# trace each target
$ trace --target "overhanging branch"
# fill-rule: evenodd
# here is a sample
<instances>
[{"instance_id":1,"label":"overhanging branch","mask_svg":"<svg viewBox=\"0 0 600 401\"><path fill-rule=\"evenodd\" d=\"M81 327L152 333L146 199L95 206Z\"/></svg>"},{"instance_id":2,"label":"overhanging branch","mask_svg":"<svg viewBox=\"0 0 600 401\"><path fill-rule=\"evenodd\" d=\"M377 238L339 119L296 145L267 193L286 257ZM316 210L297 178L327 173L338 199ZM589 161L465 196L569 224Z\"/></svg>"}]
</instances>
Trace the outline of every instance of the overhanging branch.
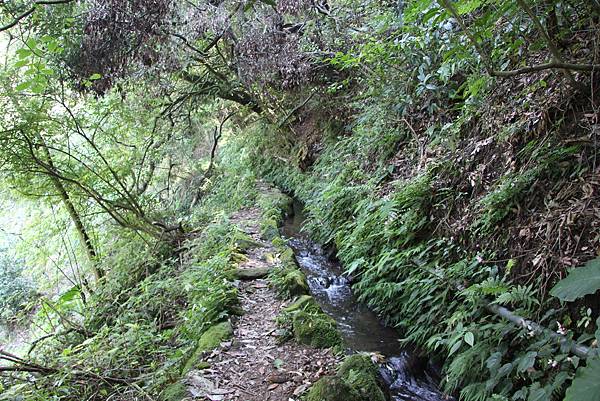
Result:
<instances>
[{"instance_id":1,"label":"overhanging branch","mask_svg":"<svg viewBox=\"0 0 600 401\"><path fill-rule=\"evenodd\" d=\"M36 10L37 6L44 5L52 5L65 4L73 2L75 0L39 0L34 2L32 6L24 12L15 17L13 21L1 27L0 28L0 32L8 30L15 26L24 19L30 16Z\"/></svg>"}]
</instances>

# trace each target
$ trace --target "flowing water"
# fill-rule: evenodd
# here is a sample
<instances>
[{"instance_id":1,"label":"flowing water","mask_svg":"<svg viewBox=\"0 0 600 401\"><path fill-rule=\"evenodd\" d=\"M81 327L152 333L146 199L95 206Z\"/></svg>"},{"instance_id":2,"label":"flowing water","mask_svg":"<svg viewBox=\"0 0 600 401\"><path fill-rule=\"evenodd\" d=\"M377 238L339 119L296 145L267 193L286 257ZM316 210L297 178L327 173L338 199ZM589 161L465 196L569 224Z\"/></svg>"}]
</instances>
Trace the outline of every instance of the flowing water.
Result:
<instances>
[{"instance_id":1,"label":"flowing water","mask_svg":"<svg viewBox=\"0 0 600 401\"><path fill-rule=\"evenodd\" d=\"M443 395L437 388L437 372L436 368L407 349L400 346L398 332L391 328L384 326L373 312L358 302L352 292L349 280L344 276L340 265L332 261L321 248L301 232L303 221L302 206L298 203L294 203L294 213L286 222L283 228L284 235L295 252L297 261L307 277L311 293L321 306L324 311L336 321L347 347L353 352L373 352L385 356L384 361L380 367L381 374L390 391L394 401L435 401L452 399Z\"/></svg>"}]
</instances>

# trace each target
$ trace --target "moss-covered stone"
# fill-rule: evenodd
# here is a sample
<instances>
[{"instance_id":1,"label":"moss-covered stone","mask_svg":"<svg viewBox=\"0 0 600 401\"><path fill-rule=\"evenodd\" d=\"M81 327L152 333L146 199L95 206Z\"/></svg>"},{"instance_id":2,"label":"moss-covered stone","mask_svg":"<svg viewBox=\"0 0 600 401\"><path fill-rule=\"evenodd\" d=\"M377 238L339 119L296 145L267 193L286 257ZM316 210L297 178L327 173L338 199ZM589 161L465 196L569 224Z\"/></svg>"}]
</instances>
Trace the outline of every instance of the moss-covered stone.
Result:
<instances>
[{"instance_id":1,"label":"moss-covered stone","mask_svg":"<svg viewBox=\"0 0 600 401\"><path fill-rule=\"evenodd\" d=\"M221 342L226 340L231 337L233 333L233 329L231 324L228 320L217 324L211 327L203 333L198 342L198 349L202 349L203 351L207 351L215 348L219 346Z\"/></svg>"},{"instance_id":2,"label":"moss-covered stone","mask_svg":"<svg viewBox=\"0 0 600 401\"><path fill-rule=\"evenodd\" d=\"M294 266L295 267L280 267L273 269L269 276L271 284L276 290L281 298L291 298L309 293L309 286L305 274L300 270Z\"/></svg>"},{"instance_id":3,"label":"moss-covered stone","mask_svg":"<svg viewBox=\"0 0 600 401\"><path fill-rule=\"evenodd\" d=\"M342 345L342 339L334 320L322 312L318 313L311 313L303 311L299 311L293 314L292 325L294 338L301 343L320 348L334 347Z\"/></svg>"},{"instance_id":4,"label":"moss-covered stone","mask_svg":"<svg viewBox=\"0 0 600 401\"><path fill-rule=\"evenodd\" d=\"M371 360L369 356L357 354L347 357L340 366L338 372L338 376L342 378L345 383L352 388L359 394L361 400L370 401L386 401L386 397L382 389L382 384L379 372L377 367Z\"/></svg>"},{"instance_id":5,"label":"moss-covered stone","mask_svg":"<svg viewBox=\"0 0 600 401\"><path fill-rule=\"evenodd\" d=\"M248 257L245 255L241 253L237 252L232 252L230 256L230 260L235 264L240 264L245 262L248 261Z\"/></svg>"},{"instance_id":6,"label":"moss-covered stone","mask_svg":"<svg viewBox=\"0 0 600 401\"><path fill-rule=\"evenodd\" d=\"M288 272L283 278L283 285L285 289L288 296L293 297L300 295L308 294L309 290L308 282L304 273L299 270L295 269Z\"/></svg>"},{"instance_id":7,"label":"moss-covered stone","mask_svg":"<svg viewBox=\"0 0 600 401\"><path fill-rule=\"evenodd\" d=\"M202 335L198 341L196 348L192 356L187 361L182 370L183 375L184 374L195 368L197 368L202 362L201 358L205 352L216 348L224 341L231 337L233 333L233 329L230 322L226 321L217 324L211 327L206 331Z\"/></svg>"},{"instance_id":8,"label":"moss-covered stone","mask_svg":"<svg viewBox=\"0 0 600 401\"><path fill-rule=\"evenodd\" d=\"M279 236L279 224L275 219L271 218L266 218L261 221L260 226L260 234L262 238L271 241Z\"/></svg>"},{"instance_id":9,"label":"moss-covered stone","mask_svg":"<svg viewBox=\"0 0 600 401\"><path fill-rule=\"evenodd\" d=\"M246 268L242 269L240 268L236 269L235 277L240 280L253 280L263 278L269 274L272 269L269 267L259 267L255 268Z\"/></svg>"},{"instance_id":10,"label":"moss-covered stone","mask_svg":"<svg viewBox=\"0 0 600 401\"><path fill-rule=\"evenodd\" d=\"M335 321L323 312L312 296L308 295L303 295L284 309L278 318L278 324L286 331L283 340L293 337L297 342L321 348L332 347L337 347L342 345L342 339Z\"/></svg>"},{"instance_id":11,"label":"moss-covered stone","mask_svg":"<svg viewBox=\"0 0 600 401\"><path fill-rule=\"evenodd\" d=\"M234 235L232 240L234 248L242 252L246 252L251 249L256 248L263 247L263 244L255 240L248 235L238 230Z\"/></svg>"},{"instance_id":12,"label":"moss-covered stone","mask_svg":"<svg viewBox=\"0 0 600 401\"><path fill-rule=\"evenodd\" d=\"M334 376L324 377L312 386L305 400L307 401L386 401L387 399L380 380L380 376L376 365L370 360L369 356L363 355L353 355L345 359L345 360L338 369L338 373Z\"/></svg>"},{"instance_id":13,"label":"moss-covered stone","mask_svg":"<svg viewBox=\"0 0 600 401\"><path fill-rule=\"evenodd\" d=\"M279 258L281 262L281 265L285 268L298 268L297 262L295 258L295 255L291 247L285 246L283 246L285 247L280 248L280 253Z\"/></svg>"},{"instance_id":14,"label":"moss-covered stone","mask_svg":"<svg viewBox=\"0 0 600 401\"><path fill-rule=\"evenodd\" d=\"M293 313L299 311L319 311L320 308L314 299L311 295L303 295L297 299L292 303L282 310L285 313Z\"/></svg>"},{"instance_id":15,"label":"moss-covered stone","mask_svg":"<svg viewBox=\"0 0 600 401\"><path fill-rule=\"evenodd\" d=\"M363 401L353 389L349 386L338 376L326 376L317 381L311 388L306 397L306 401Z\"/></svg>"},{"instance_id":16,"label":"moss-covered stone","mask_svg":"<svg viewBox=\"0 0 600 401\"><path fill-rule=\"evenodd\" d=\"M181 383L175 383L167 386L160 394L160 401L180 401L185 398L188 394L187 390L185 385Z\"/></svg>"}]
</instances>

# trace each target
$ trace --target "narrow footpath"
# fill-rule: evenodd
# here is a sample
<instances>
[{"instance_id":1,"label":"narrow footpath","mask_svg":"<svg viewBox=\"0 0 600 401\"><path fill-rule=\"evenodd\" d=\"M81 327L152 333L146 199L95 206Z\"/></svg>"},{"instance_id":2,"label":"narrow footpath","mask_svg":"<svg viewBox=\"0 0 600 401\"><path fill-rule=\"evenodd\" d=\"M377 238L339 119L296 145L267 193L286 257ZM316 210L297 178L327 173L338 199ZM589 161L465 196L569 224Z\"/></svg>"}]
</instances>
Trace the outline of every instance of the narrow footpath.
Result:
<instances>
[{"instance_id":1,"label":"narrow footpath","mask_svg":"<svg viewBox=\"0 0 600 401\"><path fill-rule=\"evenodd\" d=\"M329 349L316 349L290 341L282 344L278 342L278 329L276 318L280 310L290 303L279 300L274 289L270 288L265 278L239 280L239 298L244 314L233 319L234 334L231 339L223 343L205 358L210 367L202 370L194 370L187 375L186 384L194 399L217 401L297 401L308 388L322 376L334 374L338 360ZM238 268L249 270L272 268L278 264L277 250L269 243L262 240L259 233L260 210L256 208L246 208L232 216L231 221L262 246L248 249L246 255L247 259Z\"/></svg>"}]
</instances>

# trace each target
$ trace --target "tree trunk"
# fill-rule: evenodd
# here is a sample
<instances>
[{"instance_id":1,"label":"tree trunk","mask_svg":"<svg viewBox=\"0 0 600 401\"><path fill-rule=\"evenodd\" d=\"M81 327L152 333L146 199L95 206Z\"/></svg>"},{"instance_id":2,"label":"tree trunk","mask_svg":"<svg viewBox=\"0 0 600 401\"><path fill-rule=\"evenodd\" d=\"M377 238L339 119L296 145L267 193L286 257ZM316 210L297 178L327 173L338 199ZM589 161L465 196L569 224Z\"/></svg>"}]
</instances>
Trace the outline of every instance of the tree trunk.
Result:
<instances>
[{"instance_id":1,"label":"tree trunk","mask_svg":"<svg viewBox=\"0 0 600 401\"><path fill-rule=\"evenodd\" d=\"M100 280L104 275L103 270L97 266L97 254L93 245L91 238L86 230L82 220L73 203L65 187L59 178L53 175L49 175L50 179L58 193L71 219L74 224L92 268L96 280ZM47 160L48 165L52 170L56 170L52 160L51 155L48 149L42 141L43 152Z\"/></svg>"}]
</instances>

